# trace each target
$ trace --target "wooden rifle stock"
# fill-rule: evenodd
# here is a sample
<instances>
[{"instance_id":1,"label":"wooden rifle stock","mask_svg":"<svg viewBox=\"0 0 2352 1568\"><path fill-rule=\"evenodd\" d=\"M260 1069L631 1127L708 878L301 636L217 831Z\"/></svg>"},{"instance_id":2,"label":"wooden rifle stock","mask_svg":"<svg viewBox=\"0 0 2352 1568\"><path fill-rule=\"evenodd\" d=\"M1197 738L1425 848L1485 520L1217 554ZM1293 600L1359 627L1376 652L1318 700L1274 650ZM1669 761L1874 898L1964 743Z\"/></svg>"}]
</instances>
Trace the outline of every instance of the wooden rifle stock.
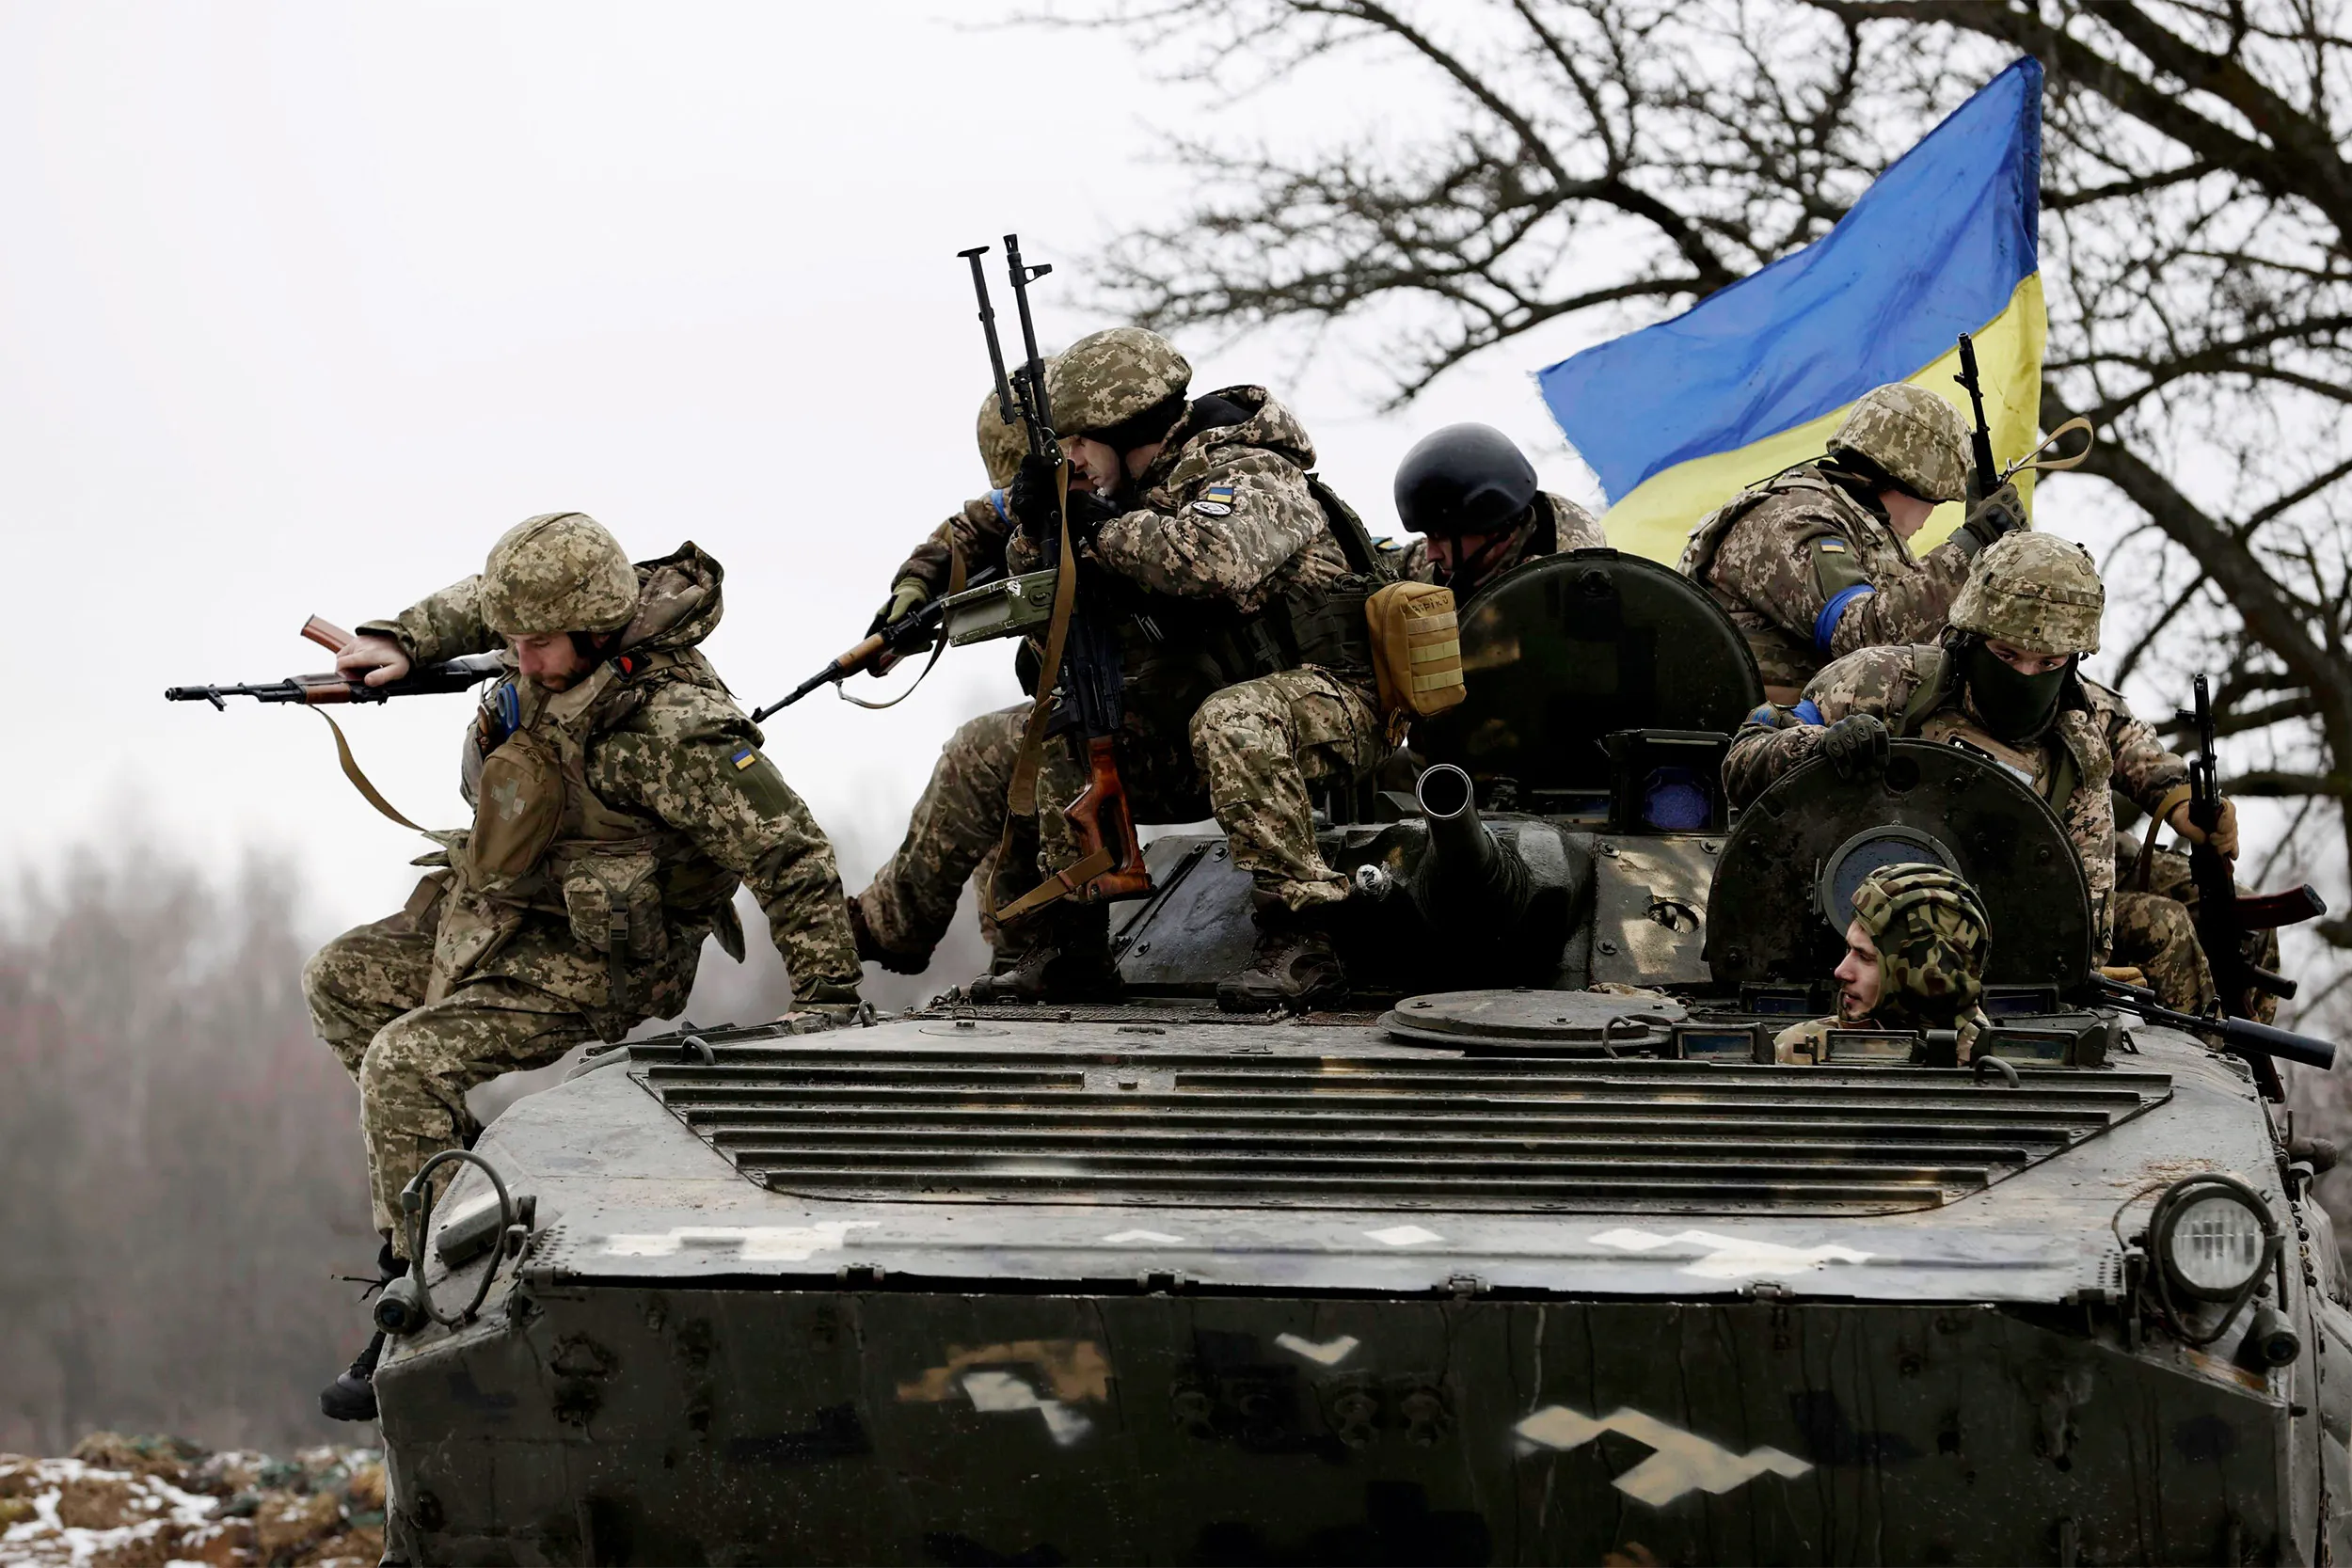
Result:
<instances>
[{"instance_id":1,"label":"wooden rifle stock","mask_svg":"<svg viewBox=\"0 0 2352 1568\"><path fill-rule=\"evenodd\" d=\"M1084 901L1114 900L1147 895L1152 889L1123 783L1118 770L1112 737L1100 736L1086 742L1087 786L1064 811L1085 860L1106 850L1112 857L1110 868L1089 879L1077 895Z\"/></svg>"}]
</instances>

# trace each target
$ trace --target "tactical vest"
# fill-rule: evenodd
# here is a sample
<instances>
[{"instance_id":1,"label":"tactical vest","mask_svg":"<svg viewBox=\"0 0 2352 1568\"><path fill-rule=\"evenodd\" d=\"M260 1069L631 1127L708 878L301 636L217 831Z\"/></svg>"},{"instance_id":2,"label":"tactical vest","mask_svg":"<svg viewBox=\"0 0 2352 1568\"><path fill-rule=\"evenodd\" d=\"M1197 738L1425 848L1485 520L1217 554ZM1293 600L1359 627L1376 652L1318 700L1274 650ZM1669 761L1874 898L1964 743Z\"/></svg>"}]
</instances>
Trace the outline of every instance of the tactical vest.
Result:
<instances>
[{"instance_id":1,"label":"tactical vest","mask_svg":"<svg viewBox=\"0 0 2352 1568\"><path fill-rule=\"evenodd\" d=\"M470 832L444 836L452 870L451 897L438 927L427 1000L437 1000L503 949L532 912L565 918L574 941L607 957L611 1012L630 1012L629 970L669 958L674 923L693 938L709 927L732 957L741 958L744 939L731 901L738 879L703 855L689 837L659 820L613 807L597 796L587 780L588 750L595 738L625 723L661 684L679 682L724 691L707 661L691 650L623 654L560 693L512 675L491 689L465 743L462 787L477 812Z\"/></svg>"},{"instance_id":2,"label":"tactical vest","mask_svg":"<svg viewBox=\"0 0 2352 1568\"><path fill-rule=\"evenodd\" d=\"M1721 548L1733 528L1770 498L1800 493L1813 498L1818 535L1834 535L1845 540L1862 575L1874 584L1916 564L1907 546L1883 524L1837 484L1820 474L1808 461L1740 494L1702 520L1692 531L1677 568L1702 587L1726 610L1748 641L1772 701L1790 704L1827 661L1811 639L1796 637L1710 577Z\"/></svg>"},{"instance_id":3,"label":"tactical vest","mask_svg":"<svg viewBox=\"0 0 2352 1568\"><path fill-rule=\"evenodd\" d=\"M2104 961L2111 946L2115 863L2110 845L2113 829L2112 780L2113 757L2093 714L2076 701L2063 701L2048 733L2036 744L2047 748L2047 765L2041 777L2023 781L2047 802L2075 847L2091 895L2096 961ZM1889 720L1890 734L1963 746L2017 773L2021 749L1989 735L1962 706L1960 666L1943 647L1921 647L1912 649L1919 681L1900 714Z\"/></svg>"}]
</instances>

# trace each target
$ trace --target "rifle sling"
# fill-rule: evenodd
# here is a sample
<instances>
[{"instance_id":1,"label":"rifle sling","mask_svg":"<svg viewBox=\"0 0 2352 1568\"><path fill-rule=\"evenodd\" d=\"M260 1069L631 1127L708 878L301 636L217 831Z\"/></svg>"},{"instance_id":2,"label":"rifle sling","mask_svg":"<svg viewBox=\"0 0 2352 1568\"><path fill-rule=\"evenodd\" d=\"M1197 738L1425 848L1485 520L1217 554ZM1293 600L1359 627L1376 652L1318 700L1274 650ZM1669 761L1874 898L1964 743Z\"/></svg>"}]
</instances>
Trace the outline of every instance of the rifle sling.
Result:
<instances>
[{"instance_id":1,"label":"rifle sling","mask_svg":"<svg viewBox=\"0 0 2352 1568\"><path fill-rule=\"evenodd\" d=\"M2188 785L2181 784L2168 791L2151 813L2135 870L2136 891L2146 892L2150 887L2152 872L2152 860L2157 838L2170 812L2193 794Z\"/></svg>"},{"instance_id":2,"label":"rifle sling","mask_svg":"<svg viewBox=\"0 0 2352 1568\"><path fill-rule=\"evenodd\" d=\"M1011 846L1014 818L1037 816L1036 784L1042 755L1045 729L1057 682L1074 605L1077 570L1067 520L1068 464L1057 469L1057 513L1060 520L1058 562L1054 601L1033 705L1027 718L1008 788L1006 818L994 863L1001 865ZM993 886L983 885L978 891L986 918L998 923L1030 913L1076 892L1085 882L1113 867L1112 852L1106 847L1002 907L994 904ZM1073 883L1069 879L1083 869L1087 875Z\"/></svg>"},{"instance_id":3,"label":"rifle sling","mask_svg":"<svg viewBox=\"0 0 2352 1568\"><path fill-rule=\"evenodd\" d=\"M377 811L394 823L420 832L427 832L397 811L375 787L358 766L343 733L334 720L321 708L309 705L309 710L317 714L332 730L342 770L360 795Z\"/></svg>"},{"instance_id":4,"label":"rifle sling","mask_svg":"<svg viewBox=\"0 0 2352 1568\"><path fill-rule=\"evenodd\" d=\"M850 694L845 678L835 684L836 694L843 700L865 709L877 711L894 707L914 694L936 666L948 643L944 619L936 630L929 659L914 681L898 694L885 701L868 701ZM965 558L960 545L955 541L951 525L948 530L950 555L950 570L948 585L943 597L951 597L964 589L966 577Z\"/></svg>"}]
</instances>

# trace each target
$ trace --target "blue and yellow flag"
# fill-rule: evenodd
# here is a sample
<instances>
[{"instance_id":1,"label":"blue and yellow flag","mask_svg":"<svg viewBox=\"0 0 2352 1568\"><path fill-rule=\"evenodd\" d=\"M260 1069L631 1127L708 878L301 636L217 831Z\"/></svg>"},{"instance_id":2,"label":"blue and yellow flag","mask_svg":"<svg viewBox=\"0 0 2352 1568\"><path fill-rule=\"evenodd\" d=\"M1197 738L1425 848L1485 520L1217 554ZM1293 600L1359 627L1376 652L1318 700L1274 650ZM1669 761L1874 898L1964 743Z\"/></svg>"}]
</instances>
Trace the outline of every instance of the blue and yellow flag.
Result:
<instances>
[{"instance_id":1,"label":"blue and yellow flag","mask_svg":"<svg viewBox=\"0 0 2352 1568\"><path fill-rule=\"evenodd\" d=\"M1888 168L1825 237L1708 297L1680 316L1595 347L1538 372L1539 388L1558 425L1598 477L1612 503L1603 521L1614 547L1673 563L1697 521L1740 489L1819 454L1854 400L1875 386L1905 380L1945 397L1968 415L1967 396L1956 384L1958 332L1974 332L1994 455L2006 464L2035 445L2046 319L2037 265L2042 66L2030 56L2013 63ZM1925 549L1959 524L1961 506L1941 506L1914 545Z\"/></svg>"}]
</instances>

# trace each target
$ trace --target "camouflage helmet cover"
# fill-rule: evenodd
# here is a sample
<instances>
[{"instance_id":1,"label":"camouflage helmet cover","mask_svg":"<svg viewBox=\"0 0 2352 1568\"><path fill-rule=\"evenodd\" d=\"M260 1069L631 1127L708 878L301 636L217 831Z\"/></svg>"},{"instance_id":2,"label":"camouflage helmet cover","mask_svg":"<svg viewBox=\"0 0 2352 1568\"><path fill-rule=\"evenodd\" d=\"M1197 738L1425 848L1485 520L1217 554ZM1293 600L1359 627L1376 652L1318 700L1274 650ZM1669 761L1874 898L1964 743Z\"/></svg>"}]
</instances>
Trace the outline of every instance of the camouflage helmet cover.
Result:
<instances>
[{"instance_id":1,"label":"camouflage helmet cover","mask_svg":"<svg viewBox=\"0 0 2352 1568\"><path fill-rule=\"evenodd\" d=\"M1002 489L1010 485L1023 457L1027 454L1026 427L1017 415L1009 422L1003 418L996 393L992 389L984 400L977 420L977 446L992 487ZM1045 360L1050 387L1055 358Z\"/></svg>"},{"instance_id":2,"label":"camouflage helmet cover","mask_svg":"<svg viewBox=\"0 0 2352 1568\"><path fill-rule=\"evenodd\" d=\"M2098 652L2105 592L2094 562L2081 545L2047 533L2020 531L2006 535L1983 551L1951 607L1947 622L1953 629L2003 640L2031 652L2051 654Z\"/></svg>"},{"instance_id":3,"label":"camouflage helmet cover","mask_svg":"<svg viewBox=\"0 0 2352 1568\"><path fill-rule=\"evenodd\" d=\"M637 575L624 549L603 527L582 513L569 512L535 515L511 529L492 546L481 577L480 602L485 625L502 637L542 636L575 631L606 632L627 626L635 613L641 591Z\"/></svg>"},{"instance_id":4,"label":"camouflage helmet cover","mask_svg":"<svg viewBox=\"0 0 2352 1568\"><path fill-rule=\"evenodd\" d=\"M1048 365L1047 387L1055 426L1064 436L1082 435L1113 427L1186 390L1192 374L1189 363L1168 339L1142 327L1117 327L1091 334L1077 341Z\"/></svg>"},{"instance_id":5,"label":"camouflage helmet cover","mask_svg":"<svg viewBox=\"0 0 2352 1568\"><path fill-rule=\"evenodd\" d=\"M1852 454L1867 460L1908 491L1924 499L1942 502L1963 500L1970 460L1968 429L1956 407L1932 392L1905 382L1876 387L1857 401L1828 443L1830 457Z\"/></svg>"},{"instance_id":6,"label":"camouflage helmet cover","mask_svg":"<svg viewBox=\"0 0 2352 1568\"><path fill-rule=\"evenodd\" d=\"M1880 951L1882 987L1876 1019L1897 1026L1947 1027L1976 1007L1983 992L1982 976L1990 941L1989 922L1979 896L1965 879L1943 866L1925 863L1899 863L1878 867L1856 888L1851 899L1855 918Z\"/></svg>"}]
</instances>

